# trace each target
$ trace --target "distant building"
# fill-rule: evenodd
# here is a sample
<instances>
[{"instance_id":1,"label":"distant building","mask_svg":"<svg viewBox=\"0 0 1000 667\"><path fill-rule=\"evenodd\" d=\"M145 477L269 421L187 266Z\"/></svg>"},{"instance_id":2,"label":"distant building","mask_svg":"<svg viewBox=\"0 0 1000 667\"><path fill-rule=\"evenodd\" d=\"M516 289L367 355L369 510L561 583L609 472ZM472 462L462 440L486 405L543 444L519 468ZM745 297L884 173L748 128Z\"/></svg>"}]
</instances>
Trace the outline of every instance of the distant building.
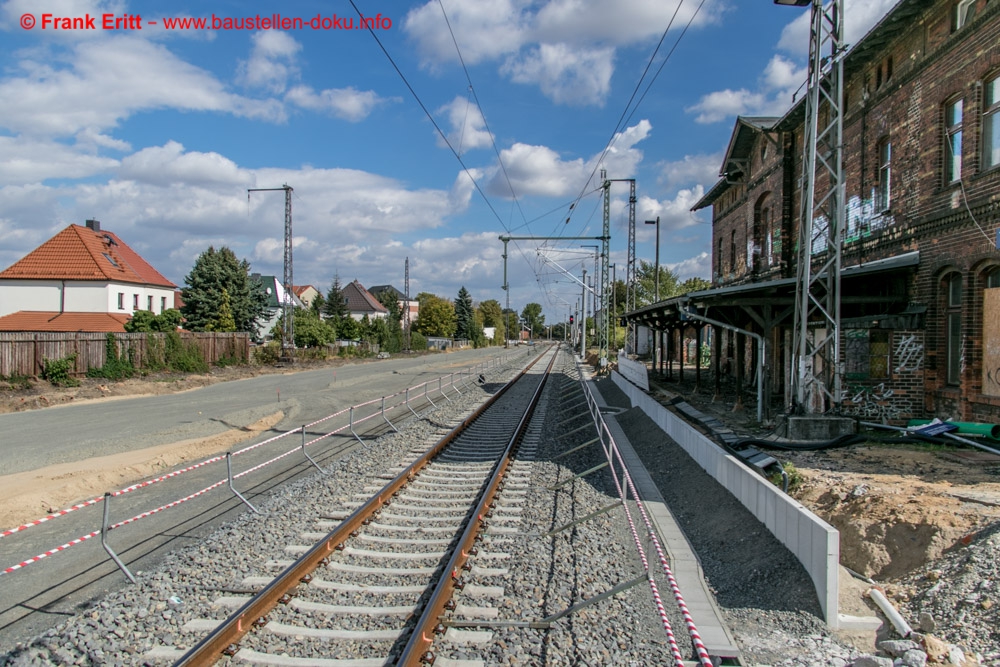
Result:
<instances>
[{"instance_id":1,"label":"distant building","mask_svg":"<svg viewBox=\"0 0 1000 667\"><path fill-rule=\"evenodd\" d=\"M313 285L302 285L300 286L293 286L293 291L304 307L311 308L314 300L322 294Z\"/></svg>"},{"instance_id":2,"label":"distant building","mask_svg":"<svg viewBox=\"0 0 1000 667\"><path fill-rule=\"evenodd\" d=\"M371 287L368 291L380 301L382 292L389 292L395 299L400 310L401 322L405 322L405 316L408 307L409 310L409 321L411 325L416 321L419 314L419 302L414 299L407 300L405 294L391 285L381 285Z\"/></svg>"},{"instance_id":3,"label":"distant building","mask_svg":"<svg viewBox=\"0 0 1000 667\"><path fill-rule=\"evenodd\" d=\"M252 274L251 278L260 280L268 297L266 315L256 321L260 335L266 339L271 338L271 332L281 316L285 303L289 303L294 307L303 307L303 302L293 293L286 292L280 280L275 276Z\"/></svg>"},{"instance_id":4,"label":"distant building","mask_svg":"<svg viewBox=\"0 0 1000 667\"><path fill-rule=\"evenodd\" d=\"M350 316L359 322L367 315L369 320L387 318L388 310L367 290L356 279L341 290Z\"/></svg>"},{"instance_id":5,"label":"distant building","mask_svg":"<svg viewBox=\"0 0 1000 667\"><path fill-rule=\"evenodd\" d=\"M0 273L0 331L63 331L120 332L136 310L148 310L158 314L174 306L176 285L162 275L113 232L102 230L99 220L87 220L85 226L72 224Z\"/></svg>"}]
</instances>

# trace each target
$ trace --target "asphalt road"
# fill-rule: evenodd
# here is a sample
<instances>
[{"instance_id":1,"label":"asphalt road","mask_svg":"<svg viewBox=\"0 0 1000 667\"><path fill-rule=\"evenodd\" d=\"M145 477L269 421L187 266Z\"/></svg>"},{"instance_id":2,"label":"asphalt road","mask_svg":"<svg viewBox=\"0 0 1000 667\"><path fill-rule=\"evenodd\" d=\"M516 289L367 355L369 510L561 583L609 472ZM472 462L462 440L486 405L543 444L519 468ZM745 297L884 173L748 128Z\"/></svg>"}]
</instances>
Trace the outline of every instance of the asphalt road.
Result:
<instances>
[{"instance_id":1,"label":"asphalt road","mask_svg":"<svg viewBox=\"0 0 1000 667\"><path fill-rule=\"evenodd\" d=\"M212 435L247 425L281 409L286 415L274 430L286 431L354 404L397 392L433 379L455 372L503 353L503 349L489 348L480 350L464 350L442 355L396 358L286 374L274 374L218 384L181 393L66 406L0 415L0 475L32 470L51 464L69 462Z\"/></svg>"},{"instance_id":2,"label":"asphalt road","mask_svg":"<svg viewBox=\"0 0 1000 667\"><path fill-rule=\"evenodd\" d=\"M296 428L353 405L430 381L430 398L440 400L436 380L507 354L526 361L528 349L471 350L413 358L407 357L228 382L178 394L109 401L0 415L0 473L31 470L53 463L73 461L214 434L248 424L281 408L285 419L257 440ZM106 592L130 584L102 549L100 538L94 538L0 576L0 652L5 652L88 606ZM169 551L199 541L220 525L249 510L225 487L109 533L107 541L134 573L153 568ZM0 571L100 528L104 502L0 539ZM225 463L215 464L112 500L108 505L112 524L193 493L225 478ZM304 457L288 456L274 465L239 480L240 491L251 503L279 486L314 471ZM248 470L300 442L300 436L293 435L234 459L234 470ZM359 446L357 439L347 433L328 438L310 452L322 466ZM389 430L384 422L374 419L357 428L365 439ZM333 420L309 431L309 438L329 432L339 424ZM415 407L427 406L421 389L411 393Z\"/></svg>"}]
</instances>

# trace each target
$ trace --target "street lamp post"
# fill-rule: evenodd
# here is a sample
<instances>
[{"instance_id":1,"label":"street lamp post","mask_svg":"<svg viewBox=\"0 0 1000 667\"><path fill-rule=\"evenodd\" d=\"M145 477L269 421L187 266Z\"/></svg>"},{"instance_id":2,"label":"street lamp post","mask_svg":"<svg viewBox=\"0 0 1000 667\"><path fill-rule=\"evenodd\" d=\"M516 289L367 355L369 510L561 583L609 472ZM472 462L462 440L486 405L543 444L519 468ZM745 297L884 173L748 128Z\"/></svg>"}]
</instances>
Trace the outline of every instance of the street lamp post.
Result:
<instances>
[{"instance_id":1,"label":"street lamp post","mask_svg":"<svg viewBox=\"0 0 1000 667\"><path fill-rule=\"evenodd\" d=\"M659 287L660 281L659 261L660 239L660 218L658 215L656 220L646 220L645 224L650 225L652 224L656 226L655 259L654 272L655 270L654 286L654 303L658 303L660 299ZM657 365L657 343L660 336L660 332L654 330L653 335L653 368L655 372Z\"/></svg>"},{"instance_id":2,"label":"street lamp post","mask_svg":"<svg viewBox=\"0 0 1000 667\"><path fill-rule=\"evenodd\" d=\"M645 221L645 224L650 225L656 225L655 261L655 287L654 302L658 302L660 299L659 291L660 277L659 267L660 233L660 217L657 216L656 220L649 220Z\"/></svg>"}]
</instances>

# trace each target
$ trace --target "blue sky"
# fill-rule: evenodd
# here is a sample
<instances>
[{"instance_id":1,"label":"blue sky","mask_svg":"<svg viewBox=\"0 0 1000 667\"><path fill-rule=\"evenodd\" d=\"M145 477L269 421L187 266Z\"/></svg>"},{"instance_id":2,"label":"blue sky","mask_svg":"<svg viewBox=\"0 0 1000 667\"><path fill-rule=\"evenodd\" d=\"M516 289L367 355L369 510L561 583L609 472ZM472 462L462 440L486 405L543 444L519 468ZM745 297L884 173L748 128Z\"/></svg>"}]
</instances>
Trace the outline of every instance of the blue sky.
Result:
<instances>
[{"instance_id":1,"label":"blue sky","mask_svg":"<svg viewBox=\"0 0 1000 667\"><path fill-rule=\"evenodd\" d=\"M715 182L736 115L782 115L805 79L808 10L775 6L768 0L632 0L449 0L382 2L355 0L365 16L381 16L377 37L468 168L463 168L371 34L363 30L165 30L164 17L265 17L358 19L348 0L153 2L114 0L7 0L0 5L0 264L7 267L66 225L97 217L179 286L206 247L227 245L263 274L282 275L283 195L279 192L247 195L247 188L293 186L295 282L327 290L335 273L342 281L403 286L404 259L410 259L411 294L425 291L453 299L463 284L476 300L504 300L501 234L544 236L599 236L602 226L596 169L637 181L637 256L653 261L655 228L642 222L661 216L660 260L682 277L710 277L710 211L688 211ZM593 272L593 252L580 241L511 244L509 270L512 308L538 301L550 322L564 320L580 291L560 270ZM611 212L611 259L622 277L627 259L627 184L614 185ZM858 40L896 0L847 0L847 42ZM646 65L673 16L673 23L650 70L663 69L625 125L613 134ZM96 30L55 30L43 15L96 18ZM104 15L141 17L142 30L102 30Z\"/></svg>"}]
</instances>

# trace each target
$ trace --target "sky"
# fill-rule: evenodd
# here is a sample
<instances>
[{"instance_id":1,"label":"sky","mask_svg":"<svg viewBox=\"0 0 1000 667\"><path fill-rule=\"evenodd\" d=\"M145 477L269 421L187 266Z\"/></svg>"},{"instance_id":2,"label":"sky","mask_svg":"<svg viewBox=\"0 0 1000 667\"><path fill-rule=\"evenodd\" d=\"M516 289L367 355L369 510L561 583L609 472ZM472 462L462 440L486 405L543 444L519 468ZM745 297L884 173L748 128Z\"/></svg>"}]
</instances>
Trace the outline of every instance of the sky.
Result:
<instances>
[{"instance_id":1,"label":"sky","mask_svg":"<svg viewBox=\"0 0 1000 667\"><path fill-rule=\"evenodd\" d=\"M333 279L404 288L404 262L409 258L410 294L429 292L453 300L463 285L477 303L492 298L506 306L502 235L562 238L510 242L507 274L511 308L539 302L548 322L565 321L580 296L580 270L594 275L596 241L565 239L602 235L601 168L609 179L636 179L636 258L654 262L656 226L643 223L660 218L660 262L682 279L711 276L711 212L689 210L715 184L737 115L783 115L805 83L809 10L750 0L355 0L368 31L349 0L182 0L166 3L119 0L8 0L0 4L0 268L7 267L68 225L97 218L179 287L206 248L228 246L261 274L283 276L284 192L247 192L253 188L292 187L294 282L327 291ZM612 183L610 261L621 279L627 266L628 182ZM856 42L894 5L896 0L846 0L845 40ZM264 27L277 16L303 26ZM205 19L205 28L181 24L174 19Z\"/></svg>"}]
</instances>

